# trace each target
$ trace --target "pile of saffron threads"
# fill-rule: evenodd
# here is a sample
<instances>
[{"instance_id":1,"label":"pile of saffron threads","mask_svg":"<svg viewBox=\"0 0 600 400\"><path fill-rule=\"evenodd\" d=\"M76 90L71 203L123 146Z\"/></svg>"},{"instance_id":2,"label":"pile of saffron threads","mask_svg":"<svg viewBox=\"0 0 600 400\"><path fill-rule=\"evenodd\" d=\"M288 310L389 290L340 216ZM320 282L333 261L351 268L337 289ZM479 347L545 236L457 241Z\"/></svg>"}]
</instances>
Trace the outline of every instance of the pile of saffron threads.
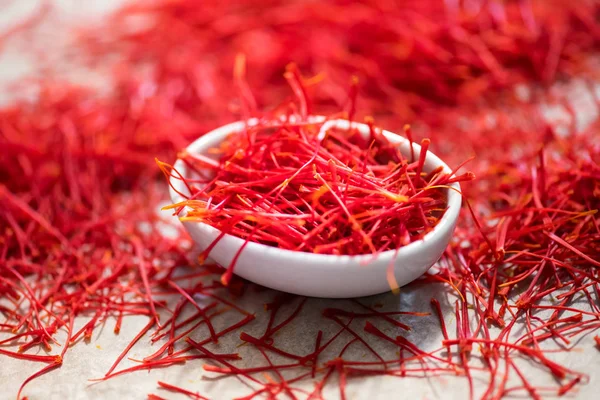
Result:
<instances>
[{"instance_id":1,"label":"pile of saffron threads","mask_svg":"<svg viewBox=\"0 0 600 400\"><path fill-rule=\"evenodd\" d=\"M323 81L314 98L316 102L335 106L330 111L337 111L346 99L345 88L354 75L360 79L364 105L359 108L373 114L379 123L398 132L406 121L421 121L423 109L438 105L462 105L481 102L481 98L494 98L499 90L512 88L519 83L539 82L549 84L565 77L597 76L598 69L586 54L598 50L600 43L597 18L600 7L598 0L479 0L467 1L429 0L383 3L377 0L349 1L345 0L277 2L262 0L252 2L222 1L157 0L152 2L138 2L126 7L110 21L110 28L100 36L97 29L82 34L82 40L94 62L102 61L106 55L125 54L116 72L117 78L132 82L134 76L152 82L156 91L175 98L176 109L185 111L194 119L219 123L225 108L239 106L228 101L238 94L230 83L230 67L238 53L247 53L251 87L261 88L256 94L258 103L267 106L287 92L281 73L292 60L307 74Z\"/></svg>"},{"instance_id":2,"label":"pile of saffron threads","mask_svg":"<svg viewBox=\"0 0 600 400\"><path fill-rule=\"evenodd\" d=\"M329 126L327 121L309 123L307 118L290 112L298 107L292 102L284 113L286 120L263 117L258 124L247 127L244 131L230 135L220 146L209 151L211 157L183 152L182 159L192 171L200 171L210 177L207 182L182 178L191 194L190 199L167 207L178 211L188 207L182 220L204 222L222 231L248 240L289 250L326 254L347 255L374 254L398 248L422 237L434 227L446 208L446 185L458 181L472 179L472 174L466 173L459 177L443 172L441 167L429 172L422 171L429 140L424 138L422 156L403 156L396 144L391 142L371 122L369 134L364 138L356 126L342 129ZM181 179L181 174L160 162L169 178Z\"/></svg>"},{"instance_id":3,"label":"pile of saffron threads","mask_svg":"<svg viewBox=\"0 0 600 400\"><path fill-rule=\"evenodd\" d=\"M105 102L93 99L90 92L67 85L44 87L36 104L16 104L0 112L0 243L0 330L2 334L0 355L47 365L29 379L60 366L72 344L91 339L93 332L109 320L114 320L114 333L120 332L123 318L132 315L146 315L156 322L165 303L152 298L151 290L162 279L168 279L175 266L187 263L181 241L165 238L161 233L161 221L152 206L142 208L142 204L156 204L164 197L164 187L156 185L157 174L148 154L173 151L172 135L156 133L150 137L123 114L125 110L118 101ZM74 323L81 315L87 321L75 331ZM49 355L37 355L41 348Z\"/></svg>"},{"instance_id":4,"label":"pile of saffron threads","mask_svg":"<svg viewBox=\"0 0 600 400\"><path fill-rule=\"evenodd\" d=\"M513 88L519 82L555 80L589 72L598 37L594 21L598 6L596 1L522 1L502 2L415 2L412 10L384 8L376 3L297 2L279 6L269 2L259 11L219 1L198 11L194 2L171 1L128 8L111 21L111 30L118 38L84 42L93 59L115 51L125 58L115 73L114 95L102 101L84 90L63 83L41 91L39 100L0 110L0 356L40 365L40 370L23 381L18 397L40 376L68 363L70 351L82 341L93 340L104 325L112 325L115 334L127 328L130 315L144 316L149 320L106 371L102 380L183 363L194 369L199 359L207 373L236 376L250 385L247 397L323 398L333 386L344 399L354 377L394 376L403 379L448 375L466 379L473 398L562 395L580 390L590 377L555 359L555 353L577 350L597 353L600 348L599 269L600 150L598 121L578 132L574 118L581 111L540 89L528 101L489 89ZM406 291L432 290L431 304L413 304L409 310L398 310L394 297L327 302L270 292L265 311L250 309L248 299L261 295L259 288L234 279L225 288L218 279L222 271L211 264L187 267L188 238L164 236L165 223L156 215L167 189L152 159L174 159L177 149L221 123L250 116L248 95L233 103L234 92L244 88L237 73L232 86L230 68L238 51L246 51L257 105L277 104L289 93L280 74L291 58L314 77L300 79L313 95L315 112L337 111L361 90L354 119L372 113L385 127L414 122L413 138L431 137L435 153L453 163L476 154L469 167L479 178L462 186L467 199L455 237L438 266ZM542 118L539 104L557 102L572 116L565 128ZM199 399L214 395L160 381L155 399L165 391ZM423 321L438 325L442 340L434 345L422 342L423 331L412 328ZM132 35L124 28L128 15L148 15L154 23ZM226 340L256 350L255 357L217 347ZM155 346L142 360L131 360L131 350L149 342ZM309 320L319 328L299 336L294 324L306 325ZM300 350L294 343L314 342L314 351ZM315 322L306 311L318 307L321 315ZM347 90L351 74L362 78ZM596 347L581 339L594 336Z\"/></svg>"}]
</instances>

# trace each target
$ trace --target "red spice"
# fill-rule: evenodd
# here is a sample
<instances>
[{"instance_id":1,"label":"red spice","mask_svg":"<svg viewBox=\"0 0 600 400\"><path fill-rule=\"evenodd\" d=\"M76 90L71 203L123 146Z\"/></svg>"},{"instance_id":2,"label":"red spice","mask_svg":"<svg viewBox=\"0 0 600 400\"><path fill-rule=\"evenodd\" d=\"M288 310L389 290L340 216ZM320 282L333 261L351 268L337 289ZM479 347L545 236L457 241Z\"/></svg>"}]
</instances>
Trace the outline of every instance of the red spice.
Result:
<instances>
[{"instance_id":1,"label":"red spice","mask_svg":"<svg viewBox=\"0 0 600 400\"><path fill-rule=\"evenodd\" d=\"M445 207L442 190L431 186L432 181L441 186L449 181L449 175L439 173L429 176L426 183L419 177L423 158L418 163L409 165L395 147L381 136L371 142L363 141L358 131L327 130L325 141L319 141L317 136L323 133L324 124L297 125L292 122L273 121L246 128L246 133L230 136L219 149L219 167L209 170L214 175L208 187L198 188L190 181L187 185L192 188L193 199L167 207L179 210L183 206L189 207L183 220L205 222L225 232L234 234L245 239L286 249L329 254L359 254L384 251L418 239L431 229ZM187 161L194 166L195 160L191 154ZM393 235L393 231L398 229L406 235ZM387 153L394 156L382 158L379 154ZM414 180L414 187L409 187L407 180ZM251 143L244 140L246 134L251 136Z\"/></svg>"},{"instance_id":2,"label":"red spice","mask_svg":"<svg viewBox=\"0 0 600 400\"><path fill-rule=\"evenodd\" d=\"M190 2L172 1L150 6L141 4L120 14L149 14L155 18L151 29L126 34L117 17L110 32L124 33L126 62L116 77L115 95L103 101L68 85L46 87L35 104L20 104L0 112L0 290L3 340L15 341L15 348L0 348L0 355L47 365L23 383L60 366L69 347L64 345L60 355L37 355L28 352L49 347L58 332L68 331L67 344L86 336L92 340L99 323L115 317L115 332L126 328L128 315L145 315L156 328L156 342L166 345L135 366L112 372L103 379L133 371L165 367L201 357L225 365L206 369L253 379L256 389L250 396L298 393L294 385L306 379L315 383L313 397L319 397L338 372L341 397L350 378L369 375L410 376L466 375L469 380L478 373L488 377L486 396L565 394L587 382L587 377L551 361L541 343L552 337L567 343L599 329L598 286L600 181L597 123L565 140L542 119L536 106L490 89L514 87L515 83L531 79L547 81L584 70L587 52L599 45L594 19L599 5L591 2L491 2L475 14L450 2L420 2L383 11L378 3L261 4L261 20L244 4L236 8L223 1L196 13ZM409 327L409 322L384 312L358 312L343 302L331 307L321 322L339 325L339 330L328 334L321 325L307 341L316 344L311 354L298 354L283 345L293 328L274 319L288 310L294 323L303 318L305 300L288 301L271 314L261 337L248 334L254 315L217 282L214 269L206 266L185 275L199 274L205 285L191 286L175 277L175 265L185 265L186 245L162 236L156 210L165 188L155 186L157 171L151 164L152 157L168 159L192 139L230 119L229 109L244 119L262 106L281 100L284 65L293 58L303 70L320 73L307 80L292 66L285 76L302 100L323 79L313 105L301 101L293 113L305 117L313 110L344 109L353 121L375 110L378 122L395 129L414 121L406 136L417 143L427 134L436 153L456 164L476 154L471 166L479 180L463 187L468 203L455 238L436 271L420 280L452 293L461 323L456 335L446 331L439 350L424 349L410 339L387 335L383 325ZM207 349L215 338L248 337L250 345L290 355L295 361L278 364L268 359L268 366L228 367L240 356ZM319 184L327 189L319 198L284 206L314 210L324 201L347 207L345 176L336 165L320 163ZM513 361L519 355L537 363L561 381L549 388L533 384ZM170 281L190 296L201 294L215 300L190 318L182 318L179 306L183 294ZM186 337L224 313L240 315L240 320L186 344ZM402 174L412 174L405 184L417 187L436 180L416 173L421 161L412 154ZM573 115L567 129L574 128L577 109L534 89L532 97L563 106ZM249 85L245 85L245 61L238 57L232 86L230 68L238 50L248 50ZM189 166L221 168L205 158L184 154ZM261 375L285 370L291 374L278 383ZM433 303L440 324L453 310ZM356 172L364 174L370 159L353 158ZM250 51L257 38L260 34L268 52ZM374 360L353 360L352 349L367 353ZM365 317L369 320L367 336L354 326ZM480 98L493 100L490 108L471 104ZM362 251L373 251L360 232L351 239L365 242ZM325 356L333 345L344 349L337 357ZM138 73L139 64L151 65L149 77ZM82 331L73 332L75 317L84 319ZM276 229L298 230L289 220ZM232 104L233 90L241 92L242 101ZM498 325L499 333L487 329L486 319ZM141 332L120 357L145 337ZM429 220L420 214L416 222L425 228ZM347 138L339 137L336 145L350 147ZM168 295L174 303L158 301L158 296ZM542 310L550 315L542 321L535 315ZM247 88L261 88L254 98ZM349 91L342 89L358 74ZM461 105L454 110L438 102ZM292 233L279 240L288 245ZM519 385L507 386L514 377Z\"/></svg>"},{"instance_id":3,"label":"red spice","mask_svg":"<svg viewBox=\"0 0 600 400\"><path fill-rule=\"evenodd\" d=\"M157 395L153 394L148 394L147 397L148 400L167 400Z\"/></svg>"},{"instance_id":4,"label":"red spice","mask_svg":"<svg viewBox=\"0 0 600 400\"><path fill-rule=\"evenodd\" d=\"M185 208L185 214L179 219L206 223L220 230L221 234L201 255L204 260L224 234L233 234L245 240L221 279L224 285L229 285L237 258L250 240L288 250L341 255L375 254L400 247L421 238L435 226L446 207L444 186L452 182L474 179L471 173L456 178L440 169L426 174L422 171L430 141L426 138L422 141L419 159L411 163L402 155L395 144L370 122L370 134L366 139L356 127L339 128L329 119L309 116L310 102L306 96L306 88L296 66L290 66L286 76L297 98L297 104L291 102L278 106L275 113L262 116L257 124L247 124L242 132L230 135L219 147L208 151L217 158L216 163L207 163L204 156L183 152L182 159L193 170L210 177L206 180L183 176L180 172L161 162L157 162L167 178L176 177L183 182L189 193L178 193L188 199L163 209L174 209L176 215Z\"/></svg>"},{"instance_id":5,"label":"red spice","mask_svg":"<svg viewBox=\"0 0 600 400\"><path fill-rule=\"evenodd\" d=\"M170 268L157 273L149 268L148 283L157 290L169 292L187 299L178 301L173 311L163 303L153 300L154 306L172 316L157 331L156 338L163 346L138 365L115 372L113 367L104 379L138 370L166 367L200 357L226 363L224 367L206 366L208 372L239 375L252 379L263 391L294 390L289 380L286 387L265 383L251 375L282 370L297 371L296 378L328 382L327 371L335 371L345 379L364 374L410 375L419 372L431 375L443 372L473 375L479 371L466 355L476 353L471 344L478 344L489 368L490 378L488 392L504 393L507 381L493 379L494 374L505 364L508 371L523 375L511 363L513 350L544 365L550 374L569 379L559 390L568 391L586 378L551 362L538 348L537 342L545 338L558 337L566 340L583 329L598 329L585 318L597 317L597 310L585 311L565 305L573 295L595 287L593 275L584 266L595 249L584 234L598 229L591 213L573 205L583 197L575 190L571 193L572 200L537 206L534 199L516 201L517 207L507 207L500 192L513 190L518 193L520 182L531 182L525 179L512 186L499 184L500 193L490 193L495 210L490 218L509 215L520 228L499 230L477 216L486 202L478 201L469 213L479 219L469 228L459 228L458 236L472 241L471 247L451 246L441 262L442 268L438 275L425 278L448 282L448 287L455 287L460 298L458 313L461 322L456 342L446 331L444 349L458 343L464 351L459 351L460 360L421 349L403 337L393 338L385 334L371 322L367 323L367 331L372 336L398 346L401 350L400 361L380 352L351 325L353 320L365 318L410 330L408 325L392 317L404 314L426 319L427 314L415 312L385 312L357 303L364 311L360 312L339 308L324 309L324 316L341 327L334 337L318 334L315 350L312 354L297 354L281 349L275 340L275 334L285 335L287 325L299 317L307 300L302 298L293 305L294 296L281 296L268 305L269 318L263 336L257 338L243 331L239 337L260 349L268 349L296 361L259 367L238 368L229 363L239 356L219 354L205 348L211 341L251 322L254 317L219 293L220 285L205 284L185 289L179 286L180 279L170 278ZM121 354L122 359L131 348L155 323L150 301L145 294L143 280L126 280L129 290L115 283L133 271L141 278L137 264L125 262L127 256L139 258L140 250L132 246L120 256L124 260L103 277L93 270L70 271L73 281L85 283L78 294L61 292L60 285L67 284L67 268L58 268L54 281L47 284L53 294L38 298L36 294L42 282L20 286L24 281L14 272L2 281L12 299L31 298L39 312L55 314L55 327L72 326L71 315L91 311L90 319L79 332L73 333L71 341L87 332L91 333L98 321L111 314L120 321L124 314L141 313L151 318L148 324ZM173 346L183 340L198 327L224 312L236 312L243 316L241 321L200 341L188 341L189 346L177 351ZM520 345L506 340L519 315L525 315L532 308L563 312L577 312L571 316L552 319L536 326L532 318ZM556 198L556 193L565 193L564 182L575 182L580 176L568 171L580 171L581 166L557 165L554 161L545 160L547 199ZM333 361L321 358L325 349L340 340L346 340L346 345L358 343L376 360L352 363L348 360ZM504 304L498 313L508 320L495 340L483 325L487 310L492 309L490 297ZM45 339L55 331L52 325L40 324L33 309L29 316L32 328L16 334L31 339ZM185 320L180 317L181 308L197 293L211 297L215 300ZM506 297L516 284L533 279L518 305L506 302ZM467 315L469 305L480 311L473 314L481 321L473 332L465 323L474 317ZM48 307L50 296L56 299L77 298L73 305ZM5 323L12 330L23 319L8 308L6 315L13 317ZM201 278L214 276L216 270L208 264L202 271L191 274ZM498 263L499 254L495 232L502 232L503 264ZM555 293L560 302L553 305L540 304L545 297ZM112 297L100 296L98 307L88 299L106 289ZM522 388L532 394L543 392L525 380ZM279 323L276 318L284 307L291 307L289 315ZM481 174L488 182L501 178L498 172ZM30 263L20 261L8 270L17 272L16 268L32 268ZM531 246L544 240L557 245L545 248ZM58 366L52 358L41 358L50 364L42 373ZM436 368L428 362L445 362L448 368ZM549 276L538 276L542 268L551 268ZM443 314L442 307L431 301L438 316ZM126 294L136 292L135 300L124 300ZM26 359L42 357L16 353ZM410 367L410 362L422 363L421 368ZM557 281L567 290L559 294ZM573 239L572 229L577 229L579 239ZM415 186L423 183L417 179L410 179ZM565 154L575 150L563 146ZM552 216L552 227L544 220ZM54 242L60 239L48 231ZM474 187L467 187L472 197ZM189 355L196 350L202 354Z\"/></svg>"},{"instance_id":6,"label":"red spice","mask_svg":"<svg viewBox=\"0 0 600 400\"><path fill-rule=\"evenodd\" d=\"M361 93L367 94L359 108L395 117L400 129L406 121L422 119L422 110L433 103L466 105L486 97L493 99L499 89L512 88L519 83L534 81L549 83L561 77L584 73L595 74L593 66L586 64L584 54L597 50L599 44L595 17L599 6L595 1L568 2L526 1L492 2L474 5L436 0L405 2L388 7L375 0L368 0L353 4L343 1L275 3L263 0L246 4L224 2L208 5L198 14L195 4L182 0L149 5L141 2L126 8L111 21L111 30L99 37L95 31L82 37L95 59L116 51L124 52L125 60L120 66L123 80L131 82L139 64L156 66L150 76L158 84L157 93L167 92L170 83L178 82L179 93L168 95L177 97L177 105L199 120L204 116L215 125L228 107L239 109L242 114L253 105L268 104L279 94L284 80L278 79L289 61L295 61L302 70L317 74L311 83L323 81L323 91L318 100L330 104L332 97L338 107L347 104L345 87L358 76ZM251 97L237 78L244 75L247 61L251 85L262 90ZM150 19L149 24L132 32L127 22L132 16ZM241 92L243 101L232 106L229 102L235 92ZM235 84L231 85L231 67L236 64ZM349 118L361 117L360 112L354 113L350 107ZM239 52L247 55L243 61L236 56Z\"/></svg>"},{"instance_id":7,"label":"red spice","mask_svg":"<svg viewBox=\"0 0 600 400\"><path fill-rule=\"evenodd\" d=\"M158 381L158 384L161 388L178 393L184 394L193 399L204 400L207 398L205 397L200 395L200 394L189 391L170 384L164 382Z\"/></svg>"},{"instance_id":8,"label":"red spice","mask_svg":"<svg viewBox=\"0 0 600 400\"><path fill-rule=\"evenodd\" d=\"M567 393L577 384L582 380L580 379L582 378L578 377L576 378L564 385L559 389L558 394L561 396Z\"/></svg>"}]
</instances>

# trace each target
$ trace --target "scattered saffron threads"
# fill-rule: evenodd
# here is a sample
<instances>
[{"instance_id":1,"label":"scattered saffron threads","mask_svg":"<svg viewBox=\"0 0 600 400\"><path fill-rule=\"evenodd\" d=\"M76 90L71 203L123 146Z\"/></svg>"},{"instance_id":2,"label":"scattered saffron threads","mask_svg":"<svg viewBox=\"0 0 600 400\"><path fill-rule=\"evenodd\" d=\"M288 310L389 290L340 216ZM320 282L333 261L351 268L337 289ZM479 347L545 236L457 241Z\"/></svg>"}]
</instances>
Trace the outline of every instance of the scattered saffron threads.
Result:
<instances>
[{"instance_id":1,"label":"scattered saffron threads","mask_svg":"<svg viewBox=\"0 0 600 400\"><path fill-rule=\"evenodd\" d=\"M101 379L201 360L207 373L231 375L253 386L247 397L288 395L321 398L328 384L345 396L348 380L376 375L423 378L448 375L483 384L483 397L567 395L590 381L588 376L553 360L553 353L585 336L596 339L600 326L598 261L600 257L600 157L598 121L575 133L577 109L543 88L530 90L535 102L528 103L496 90L531 80L550 82L557 76L568 78L585 71L590 52L598 47L595 2L552 2L542 1L486 2L476 14L461 2L411 1L410 20L399 29L397 20L406 20L407 8L390 9L382 16L381 2L271 5L262 2L261 22L244 6L234 7L223 1L194 13L193 2L179 0L129 7L110 22L118 41L97 41L85 41L89 53L121 52L126 58L115 74L114 94L104 100L69 84L45 82L37 100L0 109L0 355L25 363L42 363L42 368L22 382L18 395L26 394L37 377L72 361L67 353L87 338L93 342L100 326L111 319L116 333L129 328L129 316L145 316L149 324L121 351L110 373ZM367 310L352 302L290 298L263 311L249 309L244 296L254 296L259 290L232 277L227 289L218 281L219 269L208 263L187 271L188 238L163 235L157 211L166 191L152 159L170 160L193 139L232 118L245 119L265 104L279 103L287 82L300 97L310 93L314 101L272 111L286 122L271 133L297 135L299 147L267 163L293 162L297 151L305 157L313 128L291 123L284 117L297 114L302 121L313 110L344 109L336 117L361 121L366 111L397 132L408 121L407 138L418 144L427 135L436 153L456 165L476 154L469 167L479 178L463 187L467 203L454 240L433 272L421 278L419 285L435 285L434 315L425 316L426 306L409 310ZM334 226L340 221L323 214L322 206L340 207L364 253L381 243L360 222L372 222L367 214L347 218L355 191L390 166L359 154L380 148L376 128L366 144L347 131L331 129L322 152L351 155L352 172L345 173L341 163L324 163L315 155L316 174L309 165L297 177L309 180L315 195L291 201L281 194L274 206L256 199L232 198L238 207L256 208L254 220L239 219L231 230L277 246L291 245L309 229L292 217L269 225L274 232L266 236L254 228L284 209ZM206 157L183 153L190 168L219 170L239 176L253 172L235 158L227 165L215 162L222 153ZM393 176L418 189L437 181L427 171L417 175L419 156L411 153ZM225 354L213 347L215 337L253 348L262 358ZM537 101L561 106L572 116L566 126L544 120ZM439 343L422 343L414 317L440 327ZM526 358L552 382L545 387L528 379L516 358ZM153 16L153 23L132 34L121 22L133 13ZM313 307L321 307L315 330L297 335L296 326L305 324ZM151 340L159 344L140 360L131 360L131 349ZM379 192L377 199L433 209ZM266 139L261 127L247 130L245 140ZM411 223L434 226L426 213ZM211 299L198 310L188 299ZM138 74L138 66L151 66L149 75ZM334 253L337 247L321 244L320 251ZM304 384L315 384L313 393L302 393ZM312 230L312 244L326 233ZM403 196L421 200L412 188ZM280 188L287 195L296 179ZM489 105L472 104L481 97L489 100ZM240 102L230 101L236 91L242 94ZM302 340L302 352L289 343ZM231 85L231 63L235 60L235 74ZM247 58L231 54L246 49ZM260 92L249 94L248 87L261 88ZM291 58L299 65L284 68ZM314 78L301 77L300 67ZM389 161L395 153L379 155ZM289 46L301 38L303 46Z\"/></svg>"},{"instance_id":2,"label":"scattered saffron threads","mask_svg":"<svg viewBox=\"0 0 600 400\"><path fill-rule=\"evenodd\" d=\"M270 104L285 82L279 78L291 59L303 70L316 73L307 86L319 82L327 95L321 102L330 103L332 97L340 107L346 102L344 87L358 78L360 90L369 96L361 101L369 108L390 116L400 116L402 125L393 126L399 132L405 122L422 120L422 109L428 106L437 112L439 103L463 106L485 98L493 99L501 89L511 89L520 83L539 82L550 83L559 78L586 73L594 77L596 69L584 57L599 48L596 16L600 6L596 1L490 1L473 4L459 1L430 0L404 2L384 8L378 0L366 0L353 4L341 1L275 3L265 0L244 4L223 2L204 7L202 13L196 12L196 5L185 0L176 0L157 4L137 2L117 13L110 23L111 29L99 38L96 29L81 37L92 58L101 60L108 54L121 51L125 60L120 66L119 79L129 81L139 65L154 64L152 79L159 92L168 90L169 82L180 82L179 93L168 92L170 96L178 96L177 106L193 116L203 115L210 121L220 118L228 108L236 107L241 115L256 104ZM247 70L253 72L249 84L262 90L251 96L238 79ZM151 23L133 31L127 22L133 17L148 19ZM243 93L244 103L232 105L227 101L238 91ZM231 84L231 66L235 59L236 70L235 86ZM347 112L350 119L363 118L350 107ZM243 60L236 56L240 52L247 54Z\"/></svg>"}]
</instances>

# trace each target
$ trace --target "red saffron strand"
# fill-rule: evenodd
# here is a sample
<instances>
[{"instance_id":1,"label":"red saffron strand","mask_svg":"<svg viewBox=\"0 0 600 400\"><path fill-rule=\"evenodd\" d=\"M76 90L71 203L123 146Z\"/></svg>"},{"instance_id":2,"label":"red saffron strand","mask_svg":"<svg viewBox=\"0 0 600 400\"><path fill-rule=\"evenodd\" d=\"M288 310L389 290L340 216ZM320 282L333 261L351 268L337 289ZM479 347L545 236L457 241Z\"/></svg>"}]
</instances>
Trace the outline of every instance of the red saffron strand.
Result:
<instances>
[{"instance_id":1,"label":"red saffron strand","mask_svg":"<svg viewBox=\"0 0 600 400\"><path fill-rule=\"evenodd\" d=\"M160 381L158 381L158 386L164 389L177 393L185 394L187 396L194 399L203 400L209 400L205 397L200 395L201 394L195 393L190 391L170 384Z\"/></svg>"}]
</instances>

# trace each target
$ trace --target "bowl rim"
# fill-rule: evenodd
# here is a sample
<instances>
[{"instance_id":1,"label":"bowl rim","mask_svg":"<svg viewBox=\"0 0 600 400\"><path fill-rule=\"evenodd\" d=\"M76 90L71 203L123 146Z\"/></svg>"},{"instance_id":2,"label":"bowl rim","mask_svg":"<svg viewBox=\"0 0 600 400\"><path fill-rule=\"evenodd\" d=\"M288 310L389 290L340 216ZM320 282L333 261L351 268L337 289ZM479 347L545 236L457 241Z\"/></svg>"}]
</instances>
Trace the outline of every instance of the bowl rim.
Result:
<instances>
[{"instance_id":1,"label":"bowl rim","mask_svg":"<svg viewBox=\"0 0 600 400\"><path fill-rule=\"evenodd\" d=\"M307 262L332 264L336 261L357 261L362 264L368 264L376 260L381 261L391 261L416 254L426 249L433 243L453 230L460 211L462 200L461 186L457 181L449 185L447 201L448 207L434 228L420 239L396 249L387 250L378 254L346 255L321 254L283 249L255 242L248 241L241 253L257 251L268 252L271 257L282 259L300 256L305 257ZM245 127L258 125L261 121L255 117L245 121L238 121L224 125L208 132L188 145L185 150L190 153L200 153L207 147L207 143L213 141L215 137L222 137L242 131ZM322 115L309 116L308 123L324 123L329 120L342 129L351 127L356 128L363 133L370 127L366 124L342 119L328 119ZM175 178L172 173L169 182L169 191L171 200L173 204L186 200L177 191L182 193L187 191L182 180ZM410 146L409 140L393 132L381 129L381 133L399 148L401 145ZM425 162L431 163L438 167L442 166L444 172L452 173L451 167L428 149ZM239 249L247 240L231 234L226 234L221 238L220 243L231 242L232 247ZM194 224L199 228L215 236L223 232L203 222L187 221L183 224ZM188 170L182 159L178 158L173 166L184 178ZM412 148L416 154L420 154L421 146L413 141Z\"/></svg>"}]
</instances>

